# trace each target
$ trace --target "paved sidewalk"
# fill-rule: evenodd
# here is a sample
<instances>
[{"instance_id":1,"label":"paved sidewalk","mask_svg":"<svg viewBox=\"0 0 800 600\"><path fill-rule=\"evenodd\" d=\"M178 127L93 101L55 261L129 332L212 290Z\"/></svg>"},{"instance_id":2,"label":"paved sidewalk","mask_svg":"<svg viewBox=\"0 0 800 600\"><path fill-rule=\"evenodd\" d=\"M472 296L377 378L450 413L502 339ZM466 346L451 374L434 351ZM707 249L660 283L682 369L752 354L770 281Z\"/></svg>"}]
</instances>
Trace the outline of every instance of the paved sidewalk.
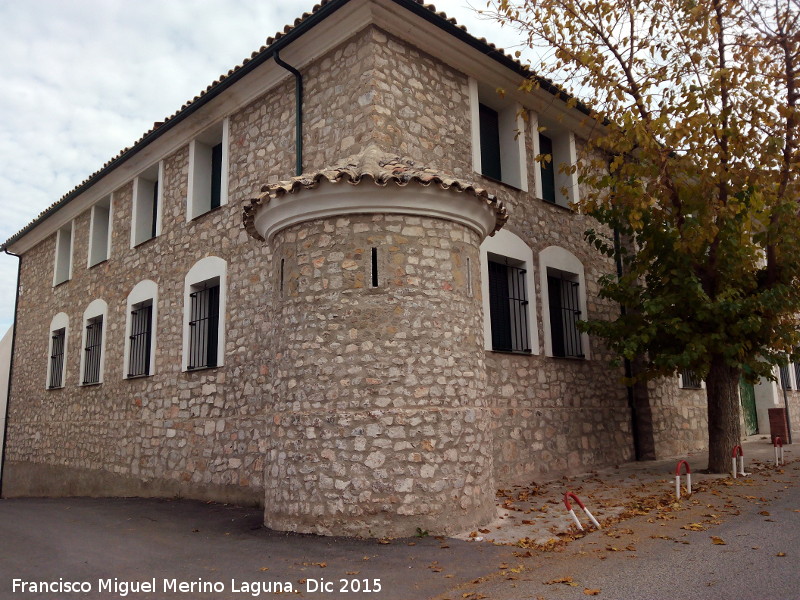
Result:
<instances>
[{"instance_id":1,"label":"paved sidewalk","mask_svg":"<svg viewBox=\"0 0 800 600\"><path fill-rule=\"evenodd\" d=\"M544 549L568 540L578 531L563 503L564 492L570 491L576 493L600 523L613 524L619 520L649 511L661 504L674 502L676 465L679 458L628 463L616 467L602 469L583 475L521 485L502 490L498 494L498 517L492 524L478 530L468 531L455 536L459 539ZM746 472L774 467L774 449L768 435L749 436L743 444ZM709 474L701 472L707 468L707 451L702 451L680 458L687 459L692 471L692 483L695 489L708 481L726 479L729 475ZM576 514L587 529L593 529L586 516L576 503L571 502ZM784 447L785 461L790 461L797 455L796 444Z\"/></svg>"}]
</instances>

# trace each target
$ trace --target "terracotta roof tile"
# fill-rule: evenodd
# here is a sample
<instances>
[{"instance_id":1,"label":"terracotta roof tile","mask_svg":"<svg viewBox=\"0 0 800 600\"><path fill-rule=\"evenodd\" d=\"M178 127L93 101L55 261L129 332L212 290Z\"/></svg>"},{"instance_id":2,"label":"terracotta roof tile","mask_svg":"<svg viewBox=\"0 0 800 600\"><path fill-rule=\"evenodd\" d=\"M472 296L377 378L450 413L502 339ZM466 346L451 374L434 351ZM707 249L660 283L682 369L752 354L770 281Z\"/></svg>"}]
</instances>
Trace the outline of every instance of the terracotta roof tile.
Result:
<instances>
[{"instance_id":1,"label":"terracotta roof tile","mask_svg":"<svg viewBox=\"0 0 800 600\"><path fill-rule=\"evenodd\" d=\"M304 190L316 189L323 180L335 184L345 182L351 185L357 185L365 181L371 181L376 185L383 187L393 184L402 187L412 183L424 186L436 185L442 189L471 194L493 208L496 218L494 232L503 227L509 216L505 205L485 189L442 174L435 170L419 166L413 160L387 154L375 145L370 145L363 152L340 161L337 165L291 178L287 180L268 184L261 188L261 194L247 202L243 209L243 225L250 235L259 240L264 239L255 228L254 219L259 207L266 205L273 199Z\"/></svg>"},{"instance_id":2,"label":"terracotta roof tile","mask_svg":"<svg viewBox=\"0 0 800 600\"><path fill-rule=\"evenodd\" d=\"M173 124L185 116L197 104L208 99L208 95L218 90L232 77L238 74L255 59L259 59L271 50L271 46L289 34L326 6L341 0L322 0L319 4L315 5L310 13L305 13L291 24L284 27L283 31L267 38L266 44L255 51L239 65L231 69L212 83L206 89L183 104L180 109L146 132L130 147L126 147L104 164L102 168L95 172L49 207L43 211L30 223L3 243L2 247L6 247L24 235L42 220L56 211L98 180L117 164L127 159L149 143L157 130L166 131ZM524 65L514 58L506 54L484 38L477 39L471 36L472 40L478 41L499 55L507 62L515 67L520 73L533 76ZM426 9L441 19L468 35L467 29L452 18L448 18L444 12L437 11L433 4L427 4L422 0L406 0ZM542 78L538 78L544 88L565 100L571 97L567 92L555 86L552 81Z\"/></svg>"}]
</instances>

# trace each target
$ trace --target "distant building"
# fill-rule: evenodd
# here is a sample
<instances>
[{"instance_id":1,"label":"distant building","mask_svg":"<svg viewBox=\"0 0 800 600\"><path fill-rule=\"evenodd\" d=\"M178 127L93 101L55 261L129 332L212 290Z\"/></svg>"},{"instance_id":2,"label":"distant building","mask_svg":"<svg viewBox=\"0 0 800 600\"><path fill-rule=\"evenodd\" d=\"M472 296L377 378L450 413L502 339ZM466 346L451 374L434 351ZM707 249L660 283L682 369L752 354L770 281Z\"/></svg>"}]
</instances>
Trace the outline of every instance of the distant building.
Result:
<instances>
[{"instance_id":1,"label":"distant building","mask_svg":"<svg viewBox=\"0 0 800 600\"><path fill-rule=\"evenodd\" d=\"M464 530L493 517L495 488L535 477L587 470L633 459L634 453L629 395L607 349L575 328L579 318L613 316L619 308L598 298L598 278L615 268L582 240L591 221L568 206L580 197L577 175L560 172L558 164L574 164L596 123L547 82L529 95L515 90L525 70L503 52L415 0L333 0L322 3L115 158L4 244L22 260L4 489L5 495L169 495L264 505L266 525L278 529L329 534L390 535ZM705 393L671 379L636 391L633 398L650 450L662 457L706 446ZM302 82L302 153L298 143L296 77L286 64L298 69ZM534 161L539 153L552 154L555 168Z\"/></svg>"}]
</instances>

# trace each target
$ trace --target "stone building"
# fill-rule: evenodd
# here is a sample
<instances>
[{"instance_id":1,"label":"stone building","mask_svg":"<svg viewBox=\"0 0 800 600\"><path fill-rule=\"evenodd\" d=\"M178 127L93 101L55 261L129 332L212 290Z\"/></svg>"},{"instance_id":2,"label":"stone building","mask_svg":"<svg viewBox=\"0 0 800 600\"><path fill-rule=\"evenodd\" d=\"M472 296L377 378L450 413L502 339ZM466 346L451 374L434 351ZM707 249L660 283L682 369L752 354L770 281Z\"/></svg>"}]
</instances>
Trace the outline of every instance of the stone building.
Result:
<instances>
[{"instance_id":1,"label":"stone building","mask_svg":"<svg viewBox=\"0 0 800 600\"><path fill-rule=\"evenodd\" d=\"M628 393L607 349L575 328L577 318L612 316L618 308L598 298L598 277L615 269L582 240L589 219L569 207L582 193L576 177L534 161L538 153L552 153L554 164L575 164L596 123L545 80L532 94L515 91L526 69L489 43L475 38L432 7L413 0L329 0L302 17L54 204L3 246L22 258L2 494L178 496L263 505L268 527L325 534L402 535L421 528L447 534L491 519L496 487L540 476L587 470L634 459L633 422L651 456L667 456L701 448L706 444L704 394L677 379Z\"/></svg>"}]
</instances>

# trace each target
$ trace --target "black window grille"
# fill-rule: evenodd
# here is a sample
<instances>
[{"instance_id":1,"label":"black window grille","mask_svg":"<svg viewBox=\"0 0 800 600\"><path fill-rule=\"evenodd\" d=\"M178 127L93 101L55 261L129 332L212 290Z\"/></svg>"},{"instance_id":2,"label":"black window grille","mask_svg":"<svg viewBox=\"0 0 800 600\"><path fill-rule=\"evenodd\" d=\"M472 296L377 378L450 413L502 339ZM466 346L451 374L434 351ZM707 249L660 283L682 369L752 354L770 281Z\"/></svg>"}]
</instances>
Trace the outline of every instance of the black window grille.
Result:
<instances>
[{"instance_id":1,"label":"black window grille","mask_svg":"<svg viewBox=\"0 0 800 600\"><path fill-rule=\"evenodd\" d=\"M218 327L219 321L219 284L191 292L190 297L191 303L189 329L189 353L187 366L189 370L206 368L217 366Z\"/></svg>"},{"instance_id":2,"label":"black window grille","mask_svg":"<svg viewBox=\"0 0 800 600\"><path fill-rule=\"evenodd\" d=\"M581 334L577 326L581 318L580 304L579 283L560 275L547 275L552 349L553 356L560 357L584 358Z\"/></svg>"},{"instance_id":3,"label":"black window grille","mask_svg":"<svg viewBox=\"0 0 800 600\"><path fill-rule=\"evenodd\" d=\"M530 353L531 349L529 334L526 288L525 281L526 272L523 268L490 261L488 265L489 269L489 291L490 319L492 334L492 346L495 351Z\"/></svg>"},{"instance_id":4,"label":"black window grille","mask_svg":"<svg viewBox=\"0 0 800 600\"><path fill-rule=\"evenodd\" d=\"M86 341L84 363L84 367L83 384L90 384L99 383L100 379L100 371L102 344L103 316L90 319L86 327Z\"/></svg>"},{"instance_id":5,"label":"black window grille","mask_svg":"<svg viewBox=\"0 0 800 600\"><path fill-rule=\"evenodd\" d=\"M66 337L66 329L62 328L52 332L51 343L50 366L50 372L48 386L50 389L63 387L64 354Z\"/></svg>"},{"instance_id":6,"label":"black window grille","mask_svg":"<svg viewBox=\"0 0 800 600\"><path fill-rule=\"evenodd\" d=\"M479 122L480 132L481 166L482 174L497 180L501 180L501 164L499 126L498 112L483 104L479 104Z\"/></svg>"},{"instance_id":7,"label":"black window grille","mask_svg":"<svg viewBox=\"0 0 800 600\"><path fill-rule=\"evenodd\" d=\"M546 163L543 159L539 164L541 176L542 190L542 197L545 201L556 203L555 173L554 166L555 162L553 159L553 144L551 138L541 134L539 135L540 149L540 155L550 155L550 161Z\"/></svg>"},{"instance_id":8,"label":"black window grille","mask_svg":"<svg viewBox=\"0 0 800 600\"><path fill-rule=\"evenodd\" d=\"M693 370L686 368L681 371L681 377L682 387L690 389L701 389L701 380Z\"/></svg>"},{"instance_id":9,"label":"black window grille","mask_svg":"<svg viewBox=\"0 0 800 600\"><path fill-rule=\"evenodd\" d=\"M211 185L210 210L220 206L221 202L222 163L222 142L212 147L211 152Z\"/></svg>"},{"instance_id":10,"label":"black window grille","mask_svg":"<svg viewBox=\"0 0 800 600\"><path fill-rule=\"evenodd\" d=\"M140 305L131 311L131 332L129 340L128 377L136 377L150 374L150 361L152 338L152 304Z\"/></svg>"},{"instance_id":11,"label":"black window grille","mask_svg":"<svg viewBox=\"0 0 800 600\"><path fill-rule=\"evenodd\" d=\"M780 378L781 386L783 390L792 390L788 364L779 366Z\"/></svg>"}]
</instances>

